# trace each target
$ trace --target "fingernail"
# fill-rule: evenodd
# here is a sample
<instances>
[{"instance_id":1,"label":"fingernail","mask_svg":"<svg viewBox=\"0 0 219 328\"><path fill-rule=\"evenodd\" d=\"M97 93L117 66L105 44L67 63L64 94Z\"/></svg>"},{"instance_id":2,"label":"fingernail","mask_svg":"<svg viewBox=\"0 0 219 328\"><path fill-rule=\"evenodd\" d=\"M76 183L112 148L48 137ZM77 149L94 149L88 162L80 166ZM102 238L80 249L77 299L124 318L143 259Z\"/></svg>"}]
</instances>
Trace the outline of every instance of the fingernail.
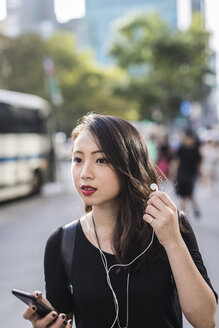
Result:
<instances>
[{"instance_id":1,"label":"fingernail","mask_svg":"<svg viewBox=\"0 0 219 328\"><path fill-rule=\"evenodd\" d=\"M64 320L65 319L65 315L63 315L60 317Z\"/></svg>"},{"instance_id":2,"label":"fingernail","mask_svg":"<svg viewBox=\"0 0 219 328\"><path fill-rule=\"evenodd\" d=\"M57 315L57 313L53 312L52 313L52 317L54 317L54 319Z\"/></svg>"},{"instance_id":3,"label":"fingernail","mask_svg":"<svg viewBox=\"0 0 219 328\"><path fill-rule=\"evenodd\" d=\"M69 320L69 324L72 324L72 320Z\"/></svg>"},{"instance_id":4,"label":"fingernail","mask_svg":"<svg viewBox=\"0 0 219 328\"><path fill-rule=\"evenodd\" d=\"M34 306L32 306L32 310L35 311L36 309L36 307Z\"/></svg>"}]
</instances>

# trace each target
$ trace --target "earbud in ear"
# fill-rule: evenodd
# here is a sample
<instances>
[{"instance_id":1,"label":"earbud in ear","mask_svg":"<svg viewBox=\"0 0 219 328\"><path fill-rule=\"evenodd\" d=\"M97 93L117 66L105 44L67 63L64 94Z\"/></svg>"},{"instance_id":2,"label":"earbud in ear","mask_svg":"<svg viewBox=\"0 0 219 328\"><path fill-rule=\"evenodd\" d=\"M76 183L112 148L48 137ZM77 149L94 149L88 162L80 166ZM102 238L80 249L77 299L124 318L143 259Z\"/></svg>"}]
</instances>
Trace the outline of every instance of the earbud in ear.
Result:
<instances>
[{"instance_id":1,"label":"earbud in ear","mask_svg":"<svg viewBox=\"0 0 219 328\"><path fill-rule=\"evenodd\" d=\"M153 191L158 191L158 185L156 183L152 183L150 186L150 189Z\"/></svg>"}]
</instances>

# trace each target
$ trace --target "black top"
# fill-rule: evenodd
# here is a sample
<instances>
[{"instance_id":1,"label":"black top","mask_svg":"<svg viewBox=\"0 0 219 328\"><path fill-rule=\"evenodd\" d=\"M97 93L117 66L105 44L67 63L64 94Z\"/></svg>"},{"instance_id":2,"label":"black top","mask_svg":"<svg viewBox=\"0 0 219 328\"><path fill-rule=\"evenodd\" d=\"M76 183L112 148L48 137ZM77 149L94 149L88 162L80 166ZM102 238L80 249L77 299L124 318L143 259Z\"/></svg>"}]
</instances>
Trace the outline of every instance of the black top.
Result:
<instances>
[{"instance_id":1,"label":"black top","mask_svg":"<svg viewBox=\"0 0 219 328\"><path fill-rule=\"evenodd\" d=\"M44 264L45 268L46 294L48 299L57 311L67 313L74 312L77 328L111 328L113 322L115 318L115 309L112 294L106 280L106 275L100 255L99 250L92 244L88 241L79 223L77 230L71 282L73 286L73 297L68 287L67 278L63 269L60 256L60 247L62 228L60 228L53 233L48 240L46 246ZM143 327L156 328L178 328L182 327L182 315L177 296L176 290L167 256L160 256L151 261L147 261L146 265L142 266L136 271L130 273L129 298L129 328ZM126 290L127 272L122 270L112 269L110 276L113 287L117 295L119 303L120 312L119 316L121 327L124 327L126 323ZM213 289L210 282L198 248L195 236L190 225L186 222L188 232L181 233L194 261L198 269L209 286ZM105 253L107 260L109 266L116 263L115 255ZM161 252L166 254L163 247L159 245ZM158 242L155 236L154 243ZM117 322L114 327L118 328Z\"/></svg>"},{"instance_id":2,"label":"black top","mask_svg":"<svg viewBox=\"0 0 219 328\"><path fill-rule=\"evenodd\" d=\"M198 172L198 165L200 164L201 160L201 156L199 150L200 149L196 146L190 148L183 145L178 149L177 153L178 159L179 157L178 177L185 177L186 180L187 176L190 180L192 176L196 176Z\"/></svg>"}]
</instances>

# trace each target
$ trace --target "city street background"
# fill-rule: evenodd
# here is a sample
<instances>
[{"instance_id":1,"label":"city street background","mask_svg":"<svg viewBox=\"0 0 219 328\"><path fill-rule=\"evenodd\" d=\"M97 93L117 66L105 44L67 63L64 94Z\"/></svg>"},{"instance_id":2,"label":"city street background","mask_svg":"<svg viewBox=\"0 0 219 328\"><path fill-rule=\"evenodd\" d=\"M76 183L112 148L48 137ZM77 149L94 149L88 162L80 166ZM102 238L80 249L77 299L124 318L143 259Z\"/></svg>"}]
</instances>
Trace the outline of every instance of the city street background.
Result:
<instances>
[{"instance_id":1,"label":"city street background","mask_svg":"<svg viewBox=\"0 0 219 328\"><path fill-rule=\"evenodd\" d=\"M83 211L83 205L76 193L72 184L70 172L70 162L64 162L60 165L59 178L57 182L45 185L43 189L42 195L7 203L0 207L0 261L1 265L0 276L0 309L1 327L14 328L24 328L32 326L26 321L21 316L27 306L11 294L12 287L26 291L40 290L44 292L43 259L45 243L50 234L58 227L79 217ZM199 246L212 283L216 291L219 292L219 263L217 259L217 252L219 248L219 232L218 209L219 184L218 181L215 190L212 195L207 194L205 189L202 185L198 185L196 189L196 195L200 205L202 214L201 219L197 220L189 212L189 219L192 225L198 240ZM169 194L176 200L173 191L168 187ZM192 327L185 321L184 328ZM219 321L219 316L217 312L217 318Z\"/></svg>"},{"instance_id":2,"label":"city street background","mask_svg":"<svg viewBox=\"0 0 219 328\"><path fill-rule=\"evenodd\" d=\"M83 205L73 187L70 172L70 162L72 142L70 138L72 129L83 115L93 112L118 116L132 123L140 131L147 144L150 156L165 175L179 178L174 170L176 155L185 143L184 132L194 132L197 136L192 152L188 149L187 155L182 157L185 166L192 166L196 162L187 156L200 148L202 159L199 178L195 192L200 207L201 218L194 217L193 210L198 216L199 208L188 208L188 217L194 229L208 273L215 290L219 292L219 263L217 254L219 243L218 201L219 191L219 0L140 0L136 1L82 0L73 1L55 0L0 0L0 202L32 192L37 193L46 178L40 195L10 201L0 205L0 308L1 328L29 328L31 324L21 318L26 306L11 294L11 289L15 288L31 292L36 289L44 291L43 261L45 244L50 234L58 227L79 217L83 212ZM173 185L162 186L178 205ZM56 167L58 160L58 178L55 183ZM185 328L191 327L185 320ZM186 183L194 177L189 177Z\"/></svg>"}]
</instances>

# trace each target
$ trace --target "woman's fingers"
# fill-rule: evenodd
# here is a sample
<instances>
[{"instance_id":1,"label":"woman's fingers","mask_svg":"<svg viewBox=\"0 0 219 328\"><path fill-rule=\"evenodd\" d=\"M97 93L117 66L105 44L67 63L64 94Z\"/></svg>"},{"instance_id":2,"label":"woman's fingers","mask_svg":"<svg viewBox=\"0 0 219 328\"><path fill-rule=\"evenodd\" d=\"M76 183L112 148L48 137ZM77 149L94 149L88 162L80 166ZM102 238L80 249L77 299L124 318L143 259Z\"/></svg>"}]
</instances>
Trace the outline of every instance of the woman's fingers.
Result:
<instances>
[{"instance_id":1,"label":"woman's fingers","mask_svg":"<svg viewBox=\"0 0 219 328\"><path fill-rule=\"evenodd\" d=\"M46 328L49 324L52 328L53 326L52 322L57 319L58 314L54 311L51 312L47 315L46 316L35 321L35 323L34 327L37 328ZM58 327L60 326L55 326Z\"/></svg>"},{"instance_id":2,"label":"woman's fingers","mask_svg":"<svg viewBox=\"0 0 219 328\"><path fill-rule=\"evenodd\" d=\"M55 328L64 328L62 327L72 328L72 321L71 319L67 321L66 320L66 315L63 313L59 314L59 315L54 311L53 311L47 315L45 317L41 318L36 314L35 310L32 310L30 306L25 312L23 315L24 318L30 320L34 328L44 328L48 327Z\"/></svg>"},{"instance_id":3,"label":"woman's fingers","mask_svg":"<svg viewBox=\"0 0 219 328\"><path fill-rule=\"evenodd\" d=\"M36 297L42 302L48 306L52 309L54 310L54 308L48 300L44 297L43 296L41 292L39 291L35 291L34 290L33 295Z\"/></svg>"},{"instance_id":4,"label":"woman's fingers","mask_svg":"<svg viewBox=\"0 0 219 328\"><path fill-rule=\"evenodd\" d=\"M63 327L72 328L72 321L71 319L67 321L66 316L64 313L59 314L55 311L53 310L48 314L42 318L37 313L37 306L33 305L29 307L28 307L26 311L24 312L23 317L31 322L34 328L44 328L48 327L55 328L59 328ZM42 302L53 309L54 309L46 298L43 297L41 292L40 291L36 291L32 294L36 297Z\"/></svg>"},{"instance_id":5,"label":"woman's fingers","mask_svg":"<svg viewBox=\"0 0 219 328\"><path fill-rule=\"evenodd\" d=\"M164 210L164 209L166 206L164 202L156 195L155 195L149 199L147 203L147 205L153 205L156 209L160 211Z\"/></svg>"},{"instance_id":6,"label":"woman's fingers","mask_svg":"<svg viewBox=\"0 0 219 328\"><path fill-rule=\"evenodd\" d=\"M172 209L175 209L176 207L175 205L169 197L165 192L157 191L150 193L149 197L149 201L152 197L157 196L164 204Z\"/></svg>"},{"instance_id":7,"label":"woman's fingers","mask_svg":"<svg viewBox=\"0 0 219 328\"><path fill-rule=\"evenodd\" d=\"M37 308L35 307L37 306L30 306L30 308L29 306L23 314L23 318L27 320L31 320L36 313Z\"/></svg>"},{"instance_id":8,"label":"woman's fingers","mask_svg":"<svg viewBox=\"0 0 219 328\"><path fill-rule=\"evenodd\" d=\"M144 213L149 215L158 221L170 221L174 220L174 222L177 218L177 209L175 205L170 199L164 192L157 191L150 194L145 211L146 212ZM148 220L150 219L149 217Z\"/></svg>"},{"instance_id":9,"label":"woman's fingers","mask_svg":"<svg viewBox=\"0 0 219 328\"><path fill-rule=\"evenodd\" d=\"M144 214L143 217L143 219L153 227L154 227L154 224L156 219L152 217L152 216L148 214Z\"/></svg>"},{"instance_id":10,"label":"woman's fingers","mask_svg":"<svg viewBox=\"0 0 219 328\"><path fill-rule=\"evenodd\" d=\"M165 192L156 191L151 193L148 200L147 205L143 219L152 226L160 243L165 247L171 244L178 242L181 238L178 221L177 209L174 203L169 198Z\"/></svg>"},{"instance_id":11,"label":"woman's fingers","mask_svg":"<svg viewBox=\"0 0 219 328\"><path fill-rule=\"evenodd\" d=\"M49 326L51 327L58 328L62 327L67 326L66 316L64 313L58 315L58 314L51 305L49 301L45 298L43 297L41 292L39 291L34 291L33 294L39 301L45 304L51 308L51 312L46 315L47 316L41 317L37 312L37 305L34 304L28 307L26 311L24 312L23 317L31 322L34 328L45 328ZM69 322L68 326L71 327L70 323Z\"/></svg>"},{"instance_id":12,"label":"woman's fingers","mask_svg":"<svg viewBox=\"0 0 219 328\"><path fill-rule=\"evenodd\" d=\"M160 216L160 212L156 207L151 204L147 205L145 213L149 215L154 218L158 218Z\"/></svg>"},{"instance_id":13,"label":"woman's fingers","mask_svg":"<svg viewBox=\"0 0 219 328\"><path fill-rule=\"evenodd\" d=\"M146 208L145 213L143 217L143 219L153 227L154 227L155 222L153 221L156 220L161 217L161 211L162 211L164 206L165 206L163 202L155 195L155 196L151 198L148 200L148 204Z\"/></svg>"},{"instance_id":14,"label":"woman's fingers","mask_svg":"<svg viewBox=\"0 0 219 328\"><path fill-rule=\"evenodd\" d=\"M66 315L62 313L58 315L57 314L57 313L53 311L53 312L49 314L43 318L39 320L38 320L36 328L44 328L48 326L50 324L55 320L55 322L51 325L49 326L52 328L57 328L66 327L67 324L66 319Z\"/></svg>"},{"instance_id":15,"label":"woman's fingers","mask_svg":"<svg viewBox=\"0 0 219 328\"><path fill-rule=\"evenodd\" d=\"M68 320L67 324L67 328L71 328L73 323L73 320L71 319L69 320Z\"/></svg>"}]
</instances>

